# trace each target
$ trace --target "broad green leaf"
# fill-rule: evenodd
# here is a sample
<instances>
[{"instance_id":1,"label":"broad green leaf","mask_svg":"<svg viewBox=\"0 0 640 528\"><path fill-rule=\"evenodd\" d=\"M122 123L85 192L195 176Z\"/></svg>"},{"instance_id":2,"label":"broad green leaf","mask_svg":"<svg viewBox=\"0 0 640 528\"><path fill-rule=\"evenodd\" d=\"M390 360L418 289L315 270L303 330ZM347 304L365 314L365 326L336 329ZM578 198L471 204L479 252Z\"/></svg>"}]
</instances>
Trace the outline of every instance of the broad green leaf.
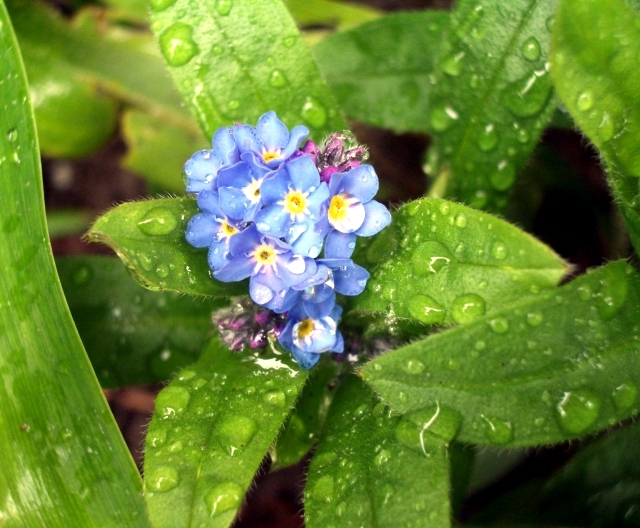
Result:
<instances>
[{"instance_id":1,"label":"broad green leaf","mask_svg":"<svg viewBox=\"0 0 640 528\"><path fill-rule=\"evenodd\" d=\"M562 0L557 11L553 32L552 74L558 93L578 125L601 152L607 166L609 178L623 213L634 246L640 249L640 203L637 198L640 173L640 76L637 51L640 47L640 16L620 0Z\"/></svg>"},{"instance_id":2,"label":"broad green leaf","mask_svg":"<svg viewBox=\"0 0 640 528\"><path fill-rule=\"evenodd\" d=\"M348 526L387 527L391 526L414 527L450 527L448 466L446 440L429 432L429 422L417 424L407 419L390 413L388 407L378 402L368 387L354 376L349 376L334 399L327 418L327 425L309 469L305 499L305 519L307 527Z\"/></svg>"},{"instance_id":3,"label":"broad green leaf","mask_svg":"<svg viewBox=\"0 0 640 528\"><path fill-rule=\"evenodd\" d=\"M25 75L18 47L4 3L0 2L0 222L2 228L0 291L0 448L3 468L0 472L0 524L7 527L30 526L65 527L149 527L141 495L140 477L106 403L73 324L55 270L46 227L42 184L36 135Z\"/></svg>"},{"instance_id":4,"label":"broad green leaf","mask_svg":"<svg viewBox=\"0 0 640 528\"><path fill-rule=\"evenodd\" d=\"M319 140L329 132L347 128L295 24L284 5L279 0L256 0L251 3L227 0L205 0L195 3L188 0L152 0L152 27L157 34L160 46L177 86L208 138L219 128L239 121L255 125L260 115L272 109L290 127L303 123L309 126L312 139Z\"/></svg>"},{"instance_id":5,"label":"broad green leaf","mask_svg":"<svg viewBox=\"0 0 640 528\"><path fill-rule=\"evenodd\" d=\"M547 69L548 51L550 35L546 26L555 6L555 0L516 0L506 3L499 0L483 1L461 0L454 11L448 37L440 46L439 69L431 92L429 125L432 129L434 142L429 152L429 173L438 180L434 189L446 188L446 195L463 201L477 208L501 211L506 203L506 196L520 170L533 150L556 105Z\"/></svg>"},{"instance_id":6,"label":"broad green leaf","mask_svg":"<svg viewBox=\"0 0 640 528\"><path fill-rule=\"evenodd\" d=\"M245 283L221 283L213 278L207 262L207 249L196 249L186 242L185 237L187 223L198 211L195 200L188 198L170 198L127 203L120 205L99 218L87 234L87 238L91 241L104 243L111 246L141 284L150 290L174 291L196 295L202 295L214 297L227 297L246 293L247 289Z\"/></svg>"},{"instance_id":7,"label":"broad green leaf","mask_svg":"<svg viewBox=\"0 0 640 528\"><path fill-rule=\"evenodd\" d=\"M339 29L343 29L355 26L379 17L381 13L375 9L354 3L326 0L283 0L283 2L290 12L292 17L302 26L317 26L321 25L335 27Z\"/></svg>"},{"instance_id":8,"label":"broad green leaf","mask_svg":"<svg viewBox=\"0 0 640 528\"><path fill-rule=\"evenodd\" d=\"M429 94L432 88L431 80L443 33L449 24L450 13L442 11L424 11L389 15L351 30L338 33L323 39L313 50L318 65L343 110L349 117L365 123L402 132L408 131L429 132Z\"/></svg>"},{"instance_id":9,"label":"broad green leaf","mask_svg":"<svg viewBox=\"0 0 640 528\"><path fill-rule=\"evenodd\" d=\"M145 486L147 502L154 527L192 527L204 525L211 528L229 526L255 473L293 405L308 373L300 370L288 353L282 355L233 353L214 339L196 364L182 371L174 381L158 395L154 414L146 440L145 471Z\"/></svg>"},{"instance_id":10,"label":"broad green leaf","mask_svg":"<svg viewBox=\"0 0 640 528\"><path fill-rule=\"evenodd\" d=\"M79 333L102 387L111 387L150 383L167 380L178 370L196 361L214 330L211 319L211 313L225 304L224 302L198 299L171 292L152 292L138 285L117 258L99 256L80 256L56 259L56 264L65 295Z\"/></svg>"},{"instance_id":11,"label":"broad green leaf","mask_svg":"<svg viewBox=\"0 0 640 528\"><path fill-rule=\"evenodd\" d=\"M185 185L182 179L183 168L186 160L195 152L202 149L211 148L210 143L203 138L199 130L187 129L158 118L150 114L135 110L131 110L124 114L122 122L122 132L128 144L128 151L122 162L123 166L144 176L146 180L167 190L184 193Z\"/></svg>"},{"instance_id":12,"label":"broad green leaf","mask_svg":"<svg viewBox=\"0 0 640 528\"><path fill-rule=\"evenodd\" d=\"M317 441L326 418L327 412L333 396L333 390L329 386L338 373L338 364L332 359L320 364L311 371L309 382L305 385L295 406L276 442L272 451L272 460L275 465L282 467L296 463L308 452Z\"/></svg>"},{"instance_id":13,"label":"broad green leaf","mask_svg":"<svg viewBox=\"0 0 640 528\"><path fill-rule=\"evenodd\" d=\"M400 318L413 318L426 324L445 323L467 323L502 307L507 302L556 285L567 270L567 265L549 248L531 236L503 220L458 204L437 199L424 199L407 204L394 213L391 225L370 242L365 239L359 241L360 255L371 275L366 291L355 299L354 306L359 309L389 312Z\"/></svg>"},{"instance_id":14,"label":"broad green leaf","mask_svg":"<svg viewBox=\"0 0 640 528\"><path fill-rule=\"evenodd\" d=\"M430 337L374 359L363 368L362 375L396 411L404 413L436 404L460 414L461 423L458 440L487 445L531 446L560 442L600 430L638 413L639 405L636 373L640 370L640 277L623 260L600 268L556 290L541 293L535 297L514 303L478 321Z\"/></svg>"}]
</instances>

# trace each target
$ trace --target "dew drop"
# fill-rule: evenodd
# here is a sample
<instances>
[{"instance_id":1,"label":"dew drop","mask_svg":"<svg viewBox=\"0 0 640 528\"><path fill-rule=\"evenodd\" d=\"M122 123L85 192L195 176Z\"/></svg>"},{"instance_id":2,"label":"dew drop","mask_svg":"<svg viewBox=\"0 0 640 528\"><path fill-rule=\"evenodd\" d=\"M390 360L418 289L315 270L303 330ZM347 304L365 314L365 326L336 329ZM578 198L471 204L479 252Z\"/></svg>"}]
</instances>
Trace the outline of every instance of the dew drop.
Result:
<instances>
[{"instance_id":1,"label":"dew drop","mask_svg":"<svg viewBox=\"0 0 640 528\"><path fill-rule=\"evenodd\" d=\"M466 294L456 297L452 304L451 313L452 318L457 322L462 324L471 322L484 315L486 308L486 303L483 298L475 294Z\"/></svg>"},{"instance_id":2,"label":"dew drop","mask_svg":"<svg viewBox=\"0 0 640 528\"><path fill-rule=\"evenodd\" d=\"M529 325L534 327L538 326L542 323L543 319L542 313L538 312L532 312L527 314L526 318L527 322Z\"/></svg>"},{"instance_id":3,"label":"dew drop","mask_svg":"<svg viewBox=\"0 0 640 528\"><path fill-rule=\"evenodd\" d=\"M480 5L476 5L465 17L459 24L455 29L455 32L458 37L463 38L465 37L484 15L484 8Z\"/></svg>"},{"instance_id":4,"label":"dew drop","mask_svg":"<svg viewBox=\"0 0 640 528\"><path fill-rule=\"evenodd\" d=\"M519 117L530 117L539 113L546 103L549 98L552 85L547 70L541 70L535 71L509 84L504 90L501 97L502 103L510 112Z\"/></svg>"},{"instance_id":5,"label":"dew drop","mask_svg":"<svg viewBox=\"0 0 640 528\"><path fill-rule=\"evenodd\" d=\"M277 407L284 407L286 400L285 394L281 391L273 391L265 394L263 398L264 402L272 406Z\"/></svg>"},{"instance_id":6,"label":"dew drop","mask_svg":"<svg viewBox=\"0 0 640 528\"><path fill-rule=\"evenodd\" d=\"M226 482L216 486L206 494L204 500L211 516L215 516L230 510L238 508L241 502L243 494L243 490L238 484L230 482Z\"/></svg>"},{"instance_id":7,"label":"dew drop","mask_svg":"<svg viewBox=\"0 0 640 528\"><path fill-rule=\"evenodd\" d=\"M467 224L467 216L461 213L456 216L455 222L456 226L461 228L465 228Z\"/></svg>"},{"instance_id":8,"label":"dew drop","mask_svg":"<svg viewBox=\"0 0 640 528\"><path fill-rule=\"evenodd\" d=\"M587 111L591 109L593 105L593 97L592 93L587 91L582 93L578 96L577 102L577 106L580 111Z\"/></svg>"},{"instance_id":9,"label":"dew drop","mask_svg":"<svg viewBox=\"0 0 640 528\"><path fill-rule=\"evenodd\" d=\"M426 324L434 324L443 323L445 316L445 308L429 296L422 294L411 297L408 304L409 311L414 318Z\"/></svg>"},{"instance_id":10,"label":"dew drop","mask_svg":"<svg viewBox=\"0 0 640 528\"><path fill-rule=\"evenodd\" d=\"M174 214L168 209L164 207L155 207L148 211L137 223L139 229L145 234L155 236L160 236L167 235L173 231L177 226L178 222Z\"/></svg>"},{"instance_id":11,"label":"dew drop","mask_svg":"<svg viewBox=\"0 0 640 528\"><path fill-rule=\"evenodd\" d=\"M145 486L152 491L157 492L167 492L175 488L179 482L179 477L177 471L173 468L164 466L155 469L145 475Z\"/></svg>"},{"instance_id":12,"label":"dew drop","mask_svg":"<svg viewBox=\"0 0 640 528\"><path fill-rule=\"evenodd\" d=\"M478 138L478 145L481 150L485 152L491 151L497 146L498 140L498 135L493 124L487 124L482 130Z\"/></svg>"},{"instance_id":13,"label":"dew drop","mask_svg":"<svg viewBox=\"0 0 640 528\"><path fill-rule=\"evenodd\" d=\"M374 462L377 466L381 466L388 462L391 457L391 452L385 449L382 449L374 458Z\"/></svg>"},{"instance_id":14,"label":"dew drop","mask_svg":"<svg viewBox=\"0 0 640 528\"><path fill-rule=\"evenodd\" d=\"M638 392L637 386L629 380L614 389L612 393L612 398L616 409L620 412L626 411L632 407L636 400Z\"/></svg>"},{"instance_id":15,"label":"dew drop","mask_svg":"<svg viewBox=\"0 0 640 528\"><path fill-rule=\"evenodd\" d=\"M220 442L223 448L228 451L230 455L241 452L250 442L257 431L257 426L254 420L246 416L237 415L233 415L225 418L220 424L217 431Z\"/></svg>"},{"instance_id":16,"label":"dew drop","mask_svg":"<svg viewBox=\"0 0 640 528\"><path fill-rule=\"evenodd\" d=\"M296 40L296 37L294 36L288 36L283 39L283 44L287 47L289 48L293 46Z\"/></svg>"},{"instance_id":17,"label":"dew drop","mask_svg":"<svg viewBox=\"0 0 640 528\"><path fill-rule=\"evenodd\" d=\"M222 16L227 16L230 12L233 6L233 0L216 0L214 5L217 12Z\"/></svg>"},{"instance_id":18,"label":"dew drop","mask_svg":"<svg viewBox=\"0 0 640 528\"><path fill-rule=\"evenodd\" d=\"M165 428L159 430L155 430L151 433L148 434L146 441L147 444L154 448L158 448L164 445L166 441L167 436Z\"/></svg>"},{"instance_id":19,"label":"dew drop","mask_svg":"<svg viewBox=\"0 0 640 528\"><path fill-rule=\"evenodd\" d=\"M505 244L501 241L495 241L492 246L491 251L492 256L499 260L504 260L508 255L508 250Z\"/></svg>"},{"instance_id":20,"label":"dew drop","mask_svg":"<svg viewBox=\"0 0 640 528\"><path fill-rule=\"evenodd\" d=\"M183 445L181 441L178 441L174 442L170 445L167 448L170 453L178 453L182 451L183 449Z\"/></svg>"},{"instance_id":21,"label":"dew drop","mask_svg":"<svg viewBox=\"0 0 640 528\"><path fill-rule=\"evenodd\" d=\"M605 276L600 280L600 287L596 297L596 304L599 315L604 320L609 320L621 309L625 302L627 295L628 284L623 270L619 267L611 267L606 270Z\"/></svg>"},{"instance_id":22,"label":"dew drop","mask_svg":"<svg viewBox=\"0 0 640 528\"><path fill-rule=\"evenodd\" d=\"M513 438L513 429L511 423L493 418L483 417L486 435L490 442L496 445L503 445L509 443Z\"/></svg>"},{"instance_id":23,"label":"dew drop","mask_svg":"<svg viewBox=\"0 0 640 528\"><path fill-rule=\"evenodd\" d=\"M528 61L532 62L537 60L540 58L541 50L540 43L536 38L532 36L525 40L521 47L521 52L523 57Z\"/></svg>"},{"instance_id":24,"label":"dew drop","mask_svg":"<svg viewBox=\"0 0 640 528\"><path fill-rule=\"evenodd\" d=\"M509 328L509 324L508 320L502 317L498 317L488 322L490 327L494 332L499 334L503 334L507 332Z\"/></svg>"},{"instance_id":25,"label":"dew drop","mask_svg":"<svg viewBox=\"0 0 640 528\"><path fill-rule=\"evenodd\" d=\"M587 391L581 390L570 392L565 392L561 400L556 407L556 418L561 428L571 434L578 434L583 432L589 428L596 420L600 411L601 403L599 397Z\"/></svg>"},{"instance_id":26,"label":"dew drop","mask_svg":"<svg viewBox=\"0 0 640 528\"><path fill-rule=\"evenodd\" d=\"M222 55L224 51L223 47L219 45L215 45L212 47L212 51L214 55Z\"/></svg>"},{"instance_id":27,"label":"dew drop","mask_svg":"<svg viewBox=\"0 0 640 528\"><path fill-rule=\"evenodd\" d=\"M155 412L156 416L165 419L181 413L187 406L190 399L190 395L188 391L182 387L170 386L162 390L158 395L155 402Z\"/></svg>"},{"instance_id":28,"label":"dew drop","mask_svg":"<svg viewBox=\"0 0 640 528\"><path fill-rule=\"evenodd\" d=\"M313 97L308 97L301 110L301 117L306 123L315 128L320 128L324 126L327 120L327 111L323 105Z\"/></svg>"},{"instance_id":29,"label":"dew drop","mask_svg":"<svg viewBox=\"0 0 640 528\"><path fill-rule=\"evenodd\" d=\"M168 64L175 67L182 66L188 63L199 51L197 46L192 37L192 27L184 23L179 22L172 25L160 35L159 40L161 50Z\"/></svg>"},{"instance_id":30,"label":"dew drop","mask_svg":"<svg viewBox=\"0 0 640 528\"><path fill-rule=\"evenodd\" d=\"M433 241L429 241L418 246L414 251L412 257L412 266L415 273L421 276L427 276L432 273L437 273L446 268L453 258L452 254L445 246L438 242Z\"/></svg>"},{"instance_id":31,"label":"dew drop","mask_svg":"<svg viewBox=\"0 0 640 528\"><path fill-rule=\"evenodd\" d=\"M520 128L516 131L516 140L522 144L525 144L529 142L530 138L529 132L526 129Z\"/></svg>"},{"instance_id":32,"label":"dew drop","mask_svg":"<svg viewBox=\"0 0 640 528\"><path fill-rule=\"evenodd\" d=\"M336 507L335 513L337 517L341 517L345 512L347 507L347 503L343 501Z\"/></svg>"},{"instance_id":33,"label":"dew drop","mask_svg":"<svg viewBox=\"0 0 640 528\"><path fill-rule=\"evenodd\" d=\"M159 277L163 278L167 277L169 273L169 269L167 265L163 264L159 264L156 269L156 273Z\"/></svg>"},{"instance_id":34,"label":"dew drop","mask_svg":"<svg viewBox=\"0 0 640 528\"><path fill-rule=\"evenodd\" d=\"M409 359L406 363L403 369L406 373L413 375L417 375L422 373L425 369L425 365L422 361L415 359Z\"/></svg>"},{"instance_id":35,"label":"dew drop","mask_svg":"<svg viewBox=\"0 0 640 528\"><path fill-rule=\"evenodd\" d=\"M465 56L465 52L461 51L450 55L443 60L440 65L441 70L447 74L456 77L460 75L462 67L463 60Z\"/></svg>"},{"instance_id":36,"label":"dew drop","mask_svg":"<svg viewBox=\"0 0 640 528\"><path fill-rule=\"evenodd\" d=\"M276 88L281 88L285 87L288 83L287 79L282 71L276 69L270 74L269 81L269 85Z\"/></svg>"},{"instance_id":37,"label":"dew drop","mask_svg":"<svg viewBox=\"0 0 640 528\"><path fill-rule=\"evenodd\" d=\"M490 180L491 184L496 190L505 191L511 187L515 180L516 173L515 168L511 163L506 160L502 160L497 166L497 170L490 175Z\"/></svg>"},{"instance_id":38,"label":"dew drop","mask_svg":"<svg viewBox=\"0 0 640 528\"><path fill-rule=\"evenodd\" d=\"M442 132L448 129L459 117L458 113L450 106L437 106L430 112L430 123L433 129L438 132Z\"/></svg>"},{"instance_id":39,"label":"dew drop","mask_svg":"<svg viewBox=\"0 0 640 528\"><path fill-rule=\"evenodd\" d=\"M587 301L591 298L592 294L592 290L591 289L588 285L585 285L578 288L578 295L579 299L583 301Z\"/></svg>"},{"instance_id":40,"label":"dew drop","mask_svg":"<svg viewBox=\"0 0 640 528\"><path fill-rule=\"evenodd\" d=\"M15 143L18 139L18 133L17 129L12 129L8 131L7 136L7 140L11 143Z\"/></svg>"}]
</instances>

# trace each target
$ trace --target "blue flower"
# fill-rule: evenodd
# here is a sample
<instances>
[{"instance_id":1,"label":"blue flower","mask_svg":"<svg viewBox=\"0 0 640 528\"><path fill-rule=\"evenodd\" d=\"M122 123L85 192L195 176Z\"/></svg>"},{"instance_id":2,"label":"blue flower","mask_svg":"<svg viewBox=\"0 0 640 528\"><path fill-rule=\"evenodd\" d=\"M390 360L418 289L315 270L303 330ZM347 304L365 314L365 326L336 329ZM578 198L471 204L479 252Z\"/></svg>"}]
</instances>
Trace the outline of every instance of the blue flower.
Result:
<instances>
[{"instance_id":1,"label":"blue flower","mask_svg":"<svg viewBox=\"0 0 640 528\"><path fill-rule=\"evenodd\" d=\"M337 326L342 310L337 304L327 316L320 318L313 318L307 312L303 304L297 304L288 314L288 321L278 339L280 344L286 349L290 351L297 362L304 369L309 369L317 363L321 353L328 352L341 353L344 349L344 340Z\"/></svg>"},{"instance_id":2,"label":"blue flower","mask_svg":"<svg viewBox=\"0 0 640 528\"><path fill-rule=\"evenodd\" d=\"M286 162L270 177L265 181L261 188L261 199L264 207L256 214L255 220L258 230L286 240L297 254L314 258L318 256L322 247L325 233L314 229L325 203L329 197L329 190L326 183L321 183L318 171L310 157L303 155Z\"/></svg>"},{"instance_id":3,"label":"blue flower","mask_svg":"<svg viewBox=\"0 0 640 528\"><path fill-rule=\"evenodd\" d=\"M253 163L253 159L244 154L240 162L220 170L217 180L221 208L229 217L246 222L251 222L262 204L261 197L261 187L266 178L270 176L268 169Z\"/></svg>"},{"instance_id":4,"label":"blue flower","mask_svg":"<svg viewBox=\"0 0 640 528\"><path fill-rule=\"evenodd\" d=\"M228 128L221 128L214 134L212 142L213 150L201 150L192 155L185 165L184 172L187 180L186 191L190 193L198 193L204 190L216 190L216 177L221 168L237 163L240 159L240 152L234 138Z\"/></svg>"},{"instance_id":5,"label":"blue flower","mask_svg":"<svg viewBox=\"0 0 640 528\"><path fill-rule=\"evenodd\" d=\"M304 308L309 317L318 319L327 316L333 309L336 303L336 297L335 284L332 270L327 266L323 264L318 264L316 273L301 283L292 288L301 291L302 295L300 302L304 304Z\"/></svg>"},{"instance_id":6,"label":"blue flower","mask_svg":"<svg viewBox=\"0 0 640 528\"><path fill-rule=\"evenodd\" d=\"M204 212L195 215L188 223L186 235L186 240L193 246L199 248L209 247L208 260L211 270L216 271L226 264L229 251L229 243L231 238L243 229L243 224L226 216L219 206L219 197L216 192L203 190L198 194L197 199L198 206Z\"/></svg>"},{"instance_id":7,"label":"blue flower","mask_svg":"<svg viewBox=\"0 0 640 528\"><path fill-rule=\"evenodd\" d=\"M229 262L214 273L215 278L224 282L240 281L250 276L249 292L253 301L277 313L287 312L302 297L302 293L291 288L316 273L317 267L315 260L294 254L290 246L277 238L260 233L255 226L251 225L243 231L232 237L229 246Z\"/></svg>"},{"instance_id":8,"label":"blue flower","mask_svg":"<svg viewBox=\"0 0 640 528\"><path fill-rule=\"evenodd\" d=\"M371 165L361 165L347 172L333 174L329 183L330 199L326 219L322 219L322 227L327 229L328 233L325 242L325 257L330 258L349 258L352 254L355 247L356 236L371 236L376 234L391 222L391 215L385 206L373 199L378 189L378 179Z\"/></svg>"},{"instance_id":9,"label":"blue flower","mask_svg":"<svg viewBox=\"0 0 640 528\"><path fill-rule=\"evenodd\" d=\"M327 267L331 270L334 284L334 288L337 293L348 296L356 296L362 293L366 287L367 281L370 275L364 268L356 264L349 258L324 258L316 261L319 266L323 265Z\"/></svg>"}]
</instances>

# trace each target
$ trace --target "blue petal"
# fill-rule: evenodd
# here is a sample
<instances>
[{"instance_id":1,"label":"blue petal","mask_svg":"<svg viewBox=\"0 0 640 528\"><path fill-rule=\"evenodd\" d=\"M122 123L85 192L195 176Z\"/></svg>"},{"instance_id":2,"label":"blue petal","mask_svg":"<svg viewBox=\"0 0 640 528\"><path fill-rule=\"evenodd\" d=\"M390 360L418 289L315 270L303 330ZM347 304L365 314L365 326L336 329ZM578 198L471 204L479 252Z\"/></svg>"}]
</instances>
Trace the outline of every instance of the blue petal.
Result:
<instances>
[{"instance_id":1,"label":"blue petal","mask_svg":"<svg viewBox=\"0 0 640 528\"><path fill-rule=\"evenodd\" d=\"M308 192L312 188L317 188L320 184L320 177L317 168L309 156L301 156L286 162L285 166L291 180L294 189L304 192Z\"/></svg>"},{"instance_id":2,"label":"blue petal","mask_svg":"<svg viewBox=\"0 0 640 528\"><path fill-rule=\"evenodd\" d=\"M283 170L277 170L274 174L264 181L260 188L262 202L266 205L272 203L282 200L289 190L290 181L287 173Z\"/></svg>"},{"instance_id":3,"label":"blue petal","mask_svg":"<svg viewBox=\"0 0 640 528\"><path fill-rule=\"evenodd\" d=\"M262 148L262 143L256 134L254 128L249 125L237 125L232 127L232 133L241 153L251 151L260 153Z\"/></svg>"},{"instance_id":4,"label":"blue petal","mask_svg":"<svg viewBox=\"0 0 640 528\"><path fill-rule=\"evenodd\" d=\"M324 240L324 233L319 232L310 225L309 227L296 238L291 244L292 247L295 253L312 258L316 258L320 254Z\"/></svg>"},{"instance_id":5,"label":"blue petal","mask_svg":"<svg viewBox=\"0 0 640 528\"><path fill-rule=\"evenodd\" d=\"M330 259L337 258L350 258L355 248L356 242L356 233L343 233L334 229L328 233L325 243L325 257Z\"/></svg>"},{"instance_id":6,"label":"blue petal","mask_svg":"<svg viewBox=\"0 0 640 528\"><path fill-rule=\"evenodd\" d=\"M334 307L336 302L336 296L334 290L330 296L322 301L314 303L313 302L305 301L304 302L305 309L309 316L314 319L320 319L329 315Z\"/></svg>"},{"instance_id":7,"label":"blue petal","mask_svg":"<svg viewBox=\"0 0 640 528\"><path fill-rule=\"evenodd\" d=\"M287 350L291 351L293 346L292 335L292 329L295 324L298 320L289 318L286 323L279 336L278 337L278 342Z\"/></svg>"},{"instance_id":8,"label":"blue petal","mask_svg":"<svg viewBox=\"0 0 640 528\"><path fill-rule=\"evenodd\" d=\"M370 201L378 191L379 185L378 178L372 166L365 164L357 167L345 173L341 188L343 192L347 193L357 198L363 203Z\"/></svg>"},{"instance_id":9,"label":"blue petal","mask_svg":"<svg viewBox=\"0 0 640 528\"><path fill-rule=\"evenodd\" d=\"M289 141L282 153L283 158L287 159L294 154L294 153L299 147L303 140L306 139L309 134L309 129L302 125L298 125L291 130L289 137Z\"/></svg>"},{"instance_id":10,"label":"blue petal","mask_svg":"<svg viewBox=\"0 0 640 528\"><path fill-rule=\"evenodd\" d=\"M265 164L261 155L256 154L252 152L246 152L241 155L241 159L248 164L251 168L256 178L263 176L272 170Z\"/></svg>"},{"instance_id":11,"label":"blue petal","mask_svg":"<svg viewBox=\"0 0 640 528\"><path fill-rule=\"evenodd\" d=\"M289 132L287 127L277 117L275 111L269 111L261 116L258 121L256 129L256 133L264 145L268 150L283 149L286 147L289 141Z\"/></svg>"},{"instance_id":12,"label":"blue petal","mask_svg":"<svg viewBox=\"0 0 640 528\"><path fill-rule=\"evenodd\" d=\"M320 353L330 351L334 347L336 340L336 334L332 333L327 327L324 331L317 332L311 342L306 347L301 349L310 352Z\"/></svg>"},{"instance_id":13,"label":"blue petal","mask_svg":"<svg viewBox=\"0 0 640 528\"><path fill-rule=\"evenodd\" d=\"M336 322L336 325L339 321L342 313L342 308L340 305L336 304L333 309L329 316Z\"/></svg>"},{"instance_id":14,"label":"blue petal","mask_svg":"<svg viewBox=\"0 0 640 528\"><path fill-rule=\"evenodd\" d=\"M317 189L308 196L307 203L307 207L309 210L309 217L316 222L326 210L325 206L329 197L329 191L327 186L324 182L319 185Z\"/></svg>"},{"instance_id":15,"label":"blue petal","mask_svg":"<svg viewBox=\"0 0 640 528\"><path fill-rule=\"evenodd\" d=\"M356 264L350 263L351 264L342 266L334 270L334 274L335 288L336 292L349 296L359 295L365 289L369 275L368 271Z\"/></svg>"},{"instance_id":16,"label":"blue petal","mask_svg":"<svg viewBox=\"0 0 640 528\"><path fill-rule=\"evenodd\" d=\"M329 184L330 196L333 196L342 192L343 182L345 177L348 173L334 173L331 177Z\"/></svg>"},{"instance_id":17,"label":"blue petal","mask_svg":"<svg viewBox=\"0 0 640 528\"><path fill-rule=\"evenodd\" d=\"M221 160L216 156L212 150L204 150L194 153L185 164L184 171L187 178L187 192L199 192L206 189L211 190L215 188L215 184L216 176L222 164Z\"/></svg>"},{"instance_id":18,"label":"blue petal","mask_svg":"<svg viewBox=\"0 0 640 528\"><path fill-rule=\"evenodd\" d=\"M292 344L290 350L294 358L299 365L302 369L307 370L314 366L318 362L320 358L320 354L316 353L305 352L300 349Z\"/></svg>"},{"instance_id":19,"label":"blue petal","mask_svg":"<svg viewBox=\"0 0 640 528\"><path fill-rule=\"evenodd\" d=\"M186 234L185 238L191 245L197 248L202 248L210 246L218 232L220 225L211 214L200 213L192 217L187 226Z\"/></svg>"},{"instance_id":20,"label":"blue petal","mask_svg":"<svg viewBox=\"0 0 640 528\"><path fill-rule=\"evenodd\" d=\"M238 189L229 187L221 187L219 190L220 201L219 202L220 207L227 216L235 220L243 220L248 210L252 204L242 191Z\"/></svg>"},{"instance_id":21,"label":"blue petal","mask_svg":"<svg viewBox=\"0 0 640 528\"><path fill-rule=\"evenodd\" d=\"M284 265L278 267L278 272L282 278L286 283L288 287L296 286L316 273L317 269L316 260L292 254L286 255L282 255L282 260Z\"/></svg>"},{"instance_id":22,"label":"blue petal","mask_svg":"<svg viewBox=\"0 0 640 528\"><path fill-rule=\"evenodd\" d=\"M256 179L250 165L246 161L241 161L233 165L222 169L221 169L218 175L218 187L232 187L241 189Z\"/></svg>"},{"instance_id":23,"label":"blue petal","mask_svg":"<svg viewBox=\"0 0 640 528\"><path fill-rule=\"evenodd\" d=\"M362 225L355 232L356 235L365 237L374 235L390 224L391 220L391 216L387 208L382 204L374 200L372 200L364 204L365 212L365 219Z\"/></svg>"},{"instance_id":24,"label":"blue petal","mask_svg":"<svg viewBox=\"0 0 640 528\"><path fill-rule=\"evenodd\" d=\"M211 245L208 252L208 259L209 267L215 272L219 270L226 265L229 260L228 258L229 250L229 244L228 239L224 238L222 240L214 241Z\"/></svg>"},{"instance_id":25,"label":"blue petal","mask_svg":"<svg viewBox=\"0 0 640 528\"><path fill-rule=\"evenodd\" d=\"M341 353L343 353L344 349L344 340L342 334L338 331L336 335L336 341L332 350L332 352L340 354Z\"/></svg>"},{"instance_id":26,"label":"blue petal","mask_svg":"<svg viewBox=\"0 0 640 528\"><path fill-rule=\"evenodd\" d=\"M219 196L217 192L205 190L198 194L197 199L198 207L202 210L207 212L215 216L220 217L224 216L223 212L219 206Z\"/></svg>"},{"instance_id":27,"label":"blue petal","mask_svg":"<svg viewBox=\"0 0 640 528\"><path fill-rule=\"evenodd\" d=\"M278 237L284 237L287 232L287 228L290 221L290 215L286 212L282 206L275 203L260 210L255 217L255 223L258 230L263 233Z\"/></svg>"},{"instance_id":28,"label":"blue petal","mask_svg":"<svg viewBox=\"0 0 640 528\"><path fill-rule=\"evenodd\" d=\"M251 275L255 266L254 262L248 257L244 255L240 255L231 259L221 268L214 273L214 277L218 280L224 282L233 282L243 280ZM235 235L231 240L235 238L240 235Z\"/></svg>"},{"instance_id":29,"label":"blue petal","mask_svg":"<svg viewBox=\"0 0 640 528\"><path fill-rule=\"evenodd\" d=\"M302 292L297 291L290 288L287 291L284 299L281 306L278 310L273 310L277 313L282 313L290 311L296 303L300 302L302 297Z\"/></svg>"},{"instance_id":30,"label":"blue petal","mask_svg":"<svg viewBox=\"0 0 640 528\"><path fill-rule=\"evenodd\" d=\"M235 139L228 127L222 127L216 131L213 137L212 144L215 152L224 165L230 165L239 161L240 153Z\"/></svg>"},{"instance_id":31,"label":"blue petal","mask_svg":"<svg viewBox=\"0 0 640 528\"><path fill-rule=\"evenodd\" d=\"M267 286L257 281L251 280L250 283L250 295L253 301L257 304L264 306L276 296L277 292L276 292Z\"/></svg>"},{"instance_id":32,"label":"blue petal","mask_svg":"<svg viewBox=\"0 0 640 528\"><path fill-rule=\"evenodd\" d=\"M247 255L253 252L257 246L261 243L263 235L256 229L255 225L251 225L240 233L237 234L231 237L230 242L230 252L232 256Z\"/></svg>"}]
</instances>

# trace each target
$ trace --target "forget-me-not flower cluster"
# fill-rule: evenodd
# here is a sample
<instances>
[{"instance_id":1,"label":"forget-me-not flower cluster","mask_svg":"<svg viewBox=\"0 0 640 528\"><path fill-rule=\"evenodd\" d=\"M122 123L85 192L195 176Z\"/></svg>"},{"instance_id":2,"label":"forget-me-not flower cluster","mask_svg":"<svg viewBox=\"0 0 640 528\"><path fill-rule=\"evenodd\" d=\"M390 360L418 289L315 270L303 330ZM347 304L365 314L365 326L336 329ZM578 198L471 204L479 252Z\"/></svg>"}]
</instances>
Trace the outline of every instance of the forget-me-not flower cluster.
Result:
<instances>
[{"instance_id":1,"label":"forget-me-not flower cluster","mask_svg":"<svg viewBox=\"0 0 640 528\"><path fill-rule=\"evenodd\" d=\"M284 322L275 327L279 343L291 353L302 368L308 369L317 363L322 352L342 353L345 344L338 325L342 309L337 303L336 294L351 296L361 294L370 274L351 259L358 236L372 236L389 224L391 217L385 206L373 199L378 189L378 179L372 167L361 163L364 153L361 147L345 149L348 135L334 133L321 148L306 139L309 132L305 126L296 126L290 132L273 111L260 116L256 128L245 124L219 129L214 135L211 149L197 152L185 164L187 191L196 195L200 212L191 219L187 228L186 239L193 247L208 248L208 262L215 279L225 282L249 279L249 294L254 303L278 315ZM242 339L235 338L234 348L242 347ZM264 340L248 339L251 346ZM241 320L236 318L227 331Z\"/></svg>"}]
</instances>

